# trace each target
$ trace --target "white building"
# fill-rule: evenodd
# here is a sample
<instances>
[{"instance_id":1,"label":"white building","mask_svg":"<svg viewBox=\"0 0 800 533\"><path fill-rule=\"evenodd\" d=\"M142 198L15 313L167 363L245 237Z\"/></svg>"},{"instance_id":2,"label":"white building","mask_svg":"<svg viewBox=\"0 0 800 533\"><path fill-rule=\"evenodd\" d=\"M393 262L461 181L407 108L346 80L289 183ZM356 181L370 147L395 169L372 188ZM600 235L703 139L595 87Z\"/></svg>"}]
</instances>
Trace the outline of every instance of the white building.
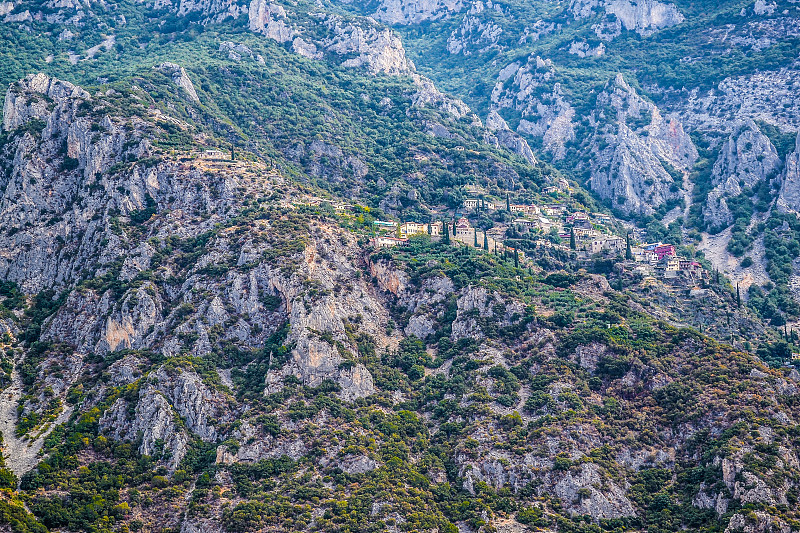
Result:
<instances>
[{"instance_id":1,"label":"white building","mask_svg":"<svg viewBox=\"0 0 800 533\"><path fill-rule=\"evenodd\" d=\"M394 237L384 236L378 236L371 240L372 244L377 247L394 247L400 245L405 245L408 241L408 239L399 239Z\"/></svg>"}]
</instances>

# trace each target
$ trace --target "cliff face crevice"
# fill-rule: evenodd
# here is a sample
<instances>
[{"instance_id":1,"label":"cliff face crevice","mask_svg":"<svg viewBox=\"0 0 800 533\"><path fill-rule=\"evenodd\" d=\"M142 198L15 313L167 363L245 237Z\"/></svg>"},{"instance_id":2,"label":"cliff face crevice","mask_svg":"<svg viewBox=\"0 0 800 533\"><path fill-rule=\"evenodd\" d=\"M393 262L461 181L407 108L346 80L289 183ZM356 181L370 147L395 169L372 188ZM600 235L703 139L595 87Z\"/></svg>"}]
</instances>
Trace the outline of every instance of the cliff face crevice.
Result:
<instances>
[{"instance_id":1,"label":"cliff face crevice","mask_svg":"<svg viewBox=\"0 0 800 533\"><path fill-rule=\"evenodd\" d=\"M589 184L592 190L623 212L649 214L661 205L682 198L683 178L693 167L698 155L696 148L676 116L664 116L656 106L641 97L619 74L598 96L595 110L589 120L595 134L581 144L589 157L587 166L591 173Z\"/></svg>"}]
</instances>

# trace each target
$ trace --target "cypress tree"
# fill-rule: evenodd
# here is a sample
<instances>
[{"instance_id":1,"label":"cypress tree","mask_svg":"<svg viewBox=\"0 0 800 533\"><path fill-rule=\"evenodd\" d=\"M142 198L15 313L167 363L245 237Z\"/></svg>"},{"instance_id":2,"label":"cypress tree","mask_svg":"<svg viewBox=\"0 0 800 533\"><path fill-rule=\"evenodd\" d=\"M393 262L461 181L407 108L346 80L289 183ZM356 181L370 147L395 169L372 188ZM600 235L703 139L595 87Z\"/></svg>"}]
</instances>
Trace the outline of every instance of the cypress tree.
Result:
<instances>
[{"instance_id":1,"label":"cypress tree","mask_svg":"<svg viewBox=\"0 0 800 533\"><path fill-rule=\"evenodd\" d=\"M739 284L737 282L736 291L737 307L741 307L741 300Z\"/></svg>"},{"instance_id":2,"label":"cypress tree","mask_svg":"<svg viewBox=\"0 0 800 533\"><path fill-rule=\"evenodd\" d=\"M488 251L489 249L488 240L488 236L485 230L484 232L484 249Z\"/></svg>"},{"instance_id":3,"label":"cypress tree","mask_svg":"<svg viewBox=\"0 0 800 533\"><path fill-rule=\"evenodd\" d=\"M514 248L514 258L515 268L518 268L519 266L519 259L518 252L516 248Z\"/></svg>"},{"instance_id":4,"label":"cypress tree","mask_svg":"<svg viewBox=\"0 0 800 533\"><path fill-rule=\"evenodd\" d=\"M445 221L443 221L442 230L443 228L443 239L445 244L449 245L450 243L450 224Z\"/></svg>"},{"instance_id":5,"label":"cypress tree","mask_svg":"<svg viewBox=\"0 0 800 533\"><path fill-rule=\"evenodd\" d=\"M570 249L575 250L576 248L576 242L574 232L574 228L571 228L570 233Z\"/></svg>"},{"instance_id":6,"label":"cypress tree","mask_svg":"<svg viewBox=\"0 0 800 533\"><path fill-rule=\"evenodd\" d=\"M478 248L478 242L477 231L477 227L474 231L474 247L477 248Z\"/></svg>"},{"instance_id":7,"label":"cypress tree","mask_svg":"<svg viewBox=\"0 0 800 533\"><path fill-rule=\"evenodd\" d=\"M506 201L507 211L511 212L510 207L510 198L508 193L507 192Z\"/></svg>"},{"instance_id":8,"label":"cypress tree","mask_svg":"<svg viewBox=\"0 0 800 533\"><path fill-rule=\"evenodd\" d=\"M630 241L630 235L626 235L626 248L625 259L629 261L633 259L632 251Z\"/></svg>"}]
</instances>

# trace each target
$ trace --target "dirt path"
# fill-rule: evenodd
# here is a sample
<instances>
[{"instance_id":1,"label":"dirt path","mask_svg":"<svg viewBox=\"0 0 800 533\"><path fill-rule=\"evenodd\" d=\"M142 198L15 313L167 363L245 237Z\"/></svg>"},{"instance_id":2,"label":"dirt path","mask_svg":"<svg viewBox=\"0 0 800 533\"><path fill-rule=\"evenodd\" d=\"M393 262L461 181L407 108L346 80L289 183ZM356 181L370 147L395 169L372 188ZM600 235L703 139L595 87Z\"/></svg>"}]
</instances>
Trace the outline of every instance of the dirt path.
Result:
<instances>
[{"instance_id":1,"label":"dirt path","mask_svg":"<svg viewBox=\"0 0 800 533\"><path fill-rule=\"evenodd\" d=\"M0 431L3 437L3 454L7 467L19 477L34 468L40 460L39 453L43 445L44 440L53 428L67 420L71 413L71 409L65 409L59 416L38 438L33 441L16 436L17 408L19 399L22 394L22 386L21 379L15 366L12 375L12 383L0 393Z\"/></svg>"}]
</instances>

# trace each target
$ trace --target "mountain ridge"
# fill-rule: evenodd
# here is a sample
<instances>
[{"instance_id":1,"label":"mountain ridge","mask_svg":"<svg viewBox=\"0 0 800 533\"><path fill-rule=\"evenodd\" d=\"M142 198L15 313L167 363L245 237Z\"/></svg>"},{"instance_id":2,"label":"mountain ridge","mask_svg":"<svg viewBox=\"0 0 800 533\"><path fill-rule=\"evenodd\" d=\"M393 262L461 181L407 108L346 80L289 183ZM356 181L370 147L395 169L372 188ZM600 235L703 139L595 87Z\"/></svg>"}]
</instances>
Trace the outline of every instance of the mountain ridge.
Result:
<instances>
[{"instance_id":1,"label":"mountain ridge","mask_svg":"<svg viewBox=\"0 0 800 533\"><path fill-rule=\"evenodd\" d=\"M782 108L786 121L766 120L756 98L772 83L789 95L793 69L749 77L747 60L735 68L751 87L741 119L698 88L687 98L622 68L586 73L563 60L602 61L627 46L682 35L702 8L683 2L584 1L535 4L530 9L542 22L513 29L520 5L476 2L282 3L236 2L89 5L18 2L3 5L3 26L29 44L2 71L9 81L0 146L0 359L5 451L29 445L25 458L4 458L0 467L0 518L11 531L572 531L659 531L791 532L799 529L800 461L797 456L799 372L789 364L796 339L785 323L800 314L791 292L800 223L791 211L800 137L790 130L792 106ZM729 281L695 250L718 229L691 225L708 217L723 221L718 256L737 265L763 256L763 278L740 293L742 266ZM770 43L768 20L787 18L783 4L758 2L737 16L728 2L703 20L756 20L768 38L738 43L763 56L786 40ZM646 241L666 242L663 269L632 259ZM481 63L467 75L452 76L440 91L449 55ZM447 60L425 62L426 38L435 36ZM592 235L615 240L614 250L591 247ZM451 90L474 78L483 95ZM668 277L669 260L694 272ZM496 54L542 41L543 49ZM380 248L379 236L398 246Z\"/></svg>"}]
</instances>

